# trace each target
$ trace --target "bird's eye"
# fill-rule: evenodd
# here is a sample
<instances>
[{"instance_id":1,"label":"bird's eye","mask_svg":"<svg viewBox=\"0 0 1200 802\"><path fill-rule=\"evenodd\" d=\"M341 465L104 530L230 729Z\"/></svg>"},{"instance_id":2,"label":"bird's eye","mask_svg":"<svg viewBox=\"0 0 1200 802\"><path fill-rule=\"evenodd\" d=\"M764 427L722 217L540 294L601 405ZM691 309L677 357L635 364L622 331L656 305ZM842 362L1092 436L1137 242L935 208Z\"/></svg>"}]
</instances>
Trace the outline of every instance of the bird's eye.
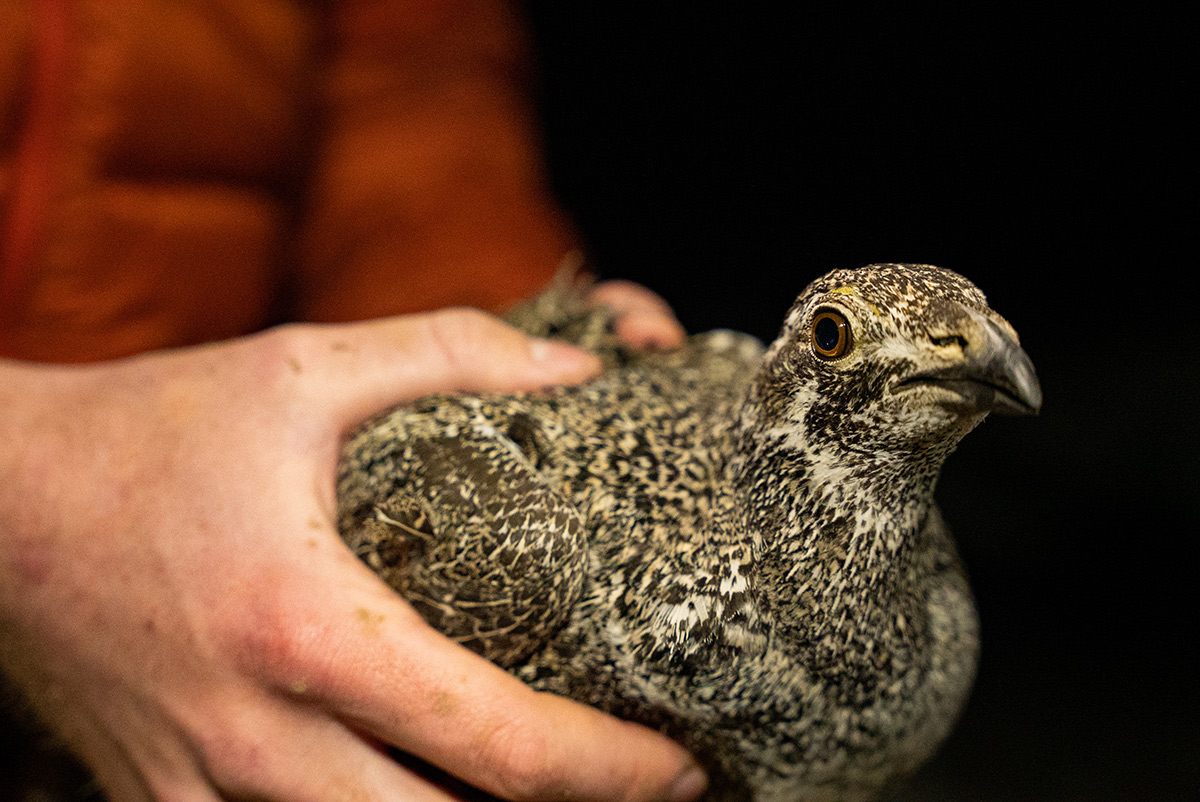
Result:
<instances>
[{"instance_id":1,"label":"bird's eye","mask_svg":"<svg viewBox=\"0 0 1200 802\"><path fill-rule=\"evenodd\" d=\"M814 317L812 325L812 347L817 356L823 359L830 360L840 358L850 351L851 343L851 330L848 322L842 314L832 310L822 310Z\"/></svg>"}]
</instances>

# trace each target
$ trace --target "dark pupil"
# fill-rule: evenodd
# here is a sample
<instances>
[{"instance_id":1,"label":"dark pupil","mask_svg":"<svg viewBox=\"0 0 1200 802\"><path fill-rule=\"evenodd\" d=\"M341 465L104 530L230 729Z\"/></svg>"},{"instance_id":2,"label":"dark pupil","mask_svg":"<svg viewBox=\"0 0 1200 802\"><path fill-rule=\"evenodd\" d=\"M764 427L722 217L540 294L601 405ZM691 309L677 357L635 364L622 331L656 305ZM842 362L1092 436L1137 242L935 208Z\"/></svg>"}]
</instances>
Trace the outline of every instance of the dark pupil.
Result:
<instances>
[{"instance_id":1,"label":"dark pupil","mask_svg":"<svg viewBox=\"0 0 1200 802\"><path fill-rule=\"evenodd\" d=\"M825 351L834 351L839 341L839 327L836 321L830 317L824 317L817 322L815 328L815 340L819 348Z\"/></svg>"}]
</instances>

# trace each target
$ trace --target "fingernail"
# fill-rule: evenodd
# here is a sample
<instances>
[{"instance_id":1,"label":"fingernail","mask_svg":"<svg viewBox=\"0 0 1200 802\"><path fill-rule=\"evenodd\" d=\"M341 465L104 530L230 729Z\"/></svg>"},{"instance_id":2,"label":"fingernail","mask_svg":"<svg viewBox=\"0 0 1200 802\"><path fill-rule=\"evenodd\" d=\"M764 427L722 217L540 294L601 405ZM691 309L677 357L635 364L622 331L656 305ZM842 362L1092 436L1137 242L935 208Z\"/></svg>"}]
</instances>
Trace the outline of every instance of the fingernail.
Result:
<instances>
[{"instance_id":1,"label":"fingernail","mask_svg":"<svg viewBox=\"0 0 1200 802\"><path fill-rule=\"evenodd\" d=\"M686 767L678 774L668 790L667 802L691 802L706 790L708 782L705 772L697 765L693 763Z\"/></svg>"}]
</instances>

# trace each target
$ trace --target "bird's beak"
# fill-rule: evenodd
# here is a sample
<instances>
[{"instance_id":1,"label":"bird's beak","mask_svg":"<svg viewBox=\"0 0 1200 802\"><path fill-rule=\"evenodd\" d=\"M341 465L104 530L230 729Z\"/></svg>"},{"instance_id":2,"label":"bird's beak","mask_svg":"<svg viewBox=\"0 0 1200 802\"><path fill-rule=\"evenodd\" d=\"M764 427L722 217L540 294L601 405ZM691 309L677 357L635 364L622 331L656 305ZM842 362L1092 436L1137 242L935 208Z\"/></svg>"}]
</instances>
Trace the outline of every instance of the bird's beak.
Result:
<instances>
[{"instance_id":1,"label":"bird's beak","mask_svg":"<svg viewBox=\"0 0 1200 802\"><path fill-rule=\"evenodd\" d=\"M958 397L950 404L970 413L996 412L1004 414L1038 414L1042 403L1042 392L1031 360L1009 332L987 316L974 310L966 309L967 316L962 329L965 341L962 362L918 373L905 379L903 384L927 384L942 387Z\"/></svg>"}]
</instances>

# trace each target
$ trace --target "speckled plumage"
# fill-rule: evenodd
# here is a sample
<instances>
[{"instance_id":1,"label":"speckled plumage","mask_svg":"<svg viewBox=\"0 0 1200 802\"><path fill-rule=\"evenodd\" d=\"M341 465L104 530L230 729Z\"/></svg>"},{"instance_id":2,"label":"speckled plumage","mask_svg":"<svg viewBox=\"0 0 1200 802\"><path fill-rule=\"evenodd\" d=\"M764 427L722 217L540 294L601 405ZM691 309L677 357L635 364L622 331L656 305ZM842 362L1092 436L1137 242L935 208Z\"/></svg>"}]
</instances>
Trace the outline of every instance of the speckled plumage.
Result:
<instances>
[{"instance_id":1,"label":"speckled plumage","mask_svg":"<svg viewBox=\"0 0 1200 802\"><path fill-rule=\"evenodd\" d=\"M347 444L339 476L339 525L350 546L438 628L540 689L562 694L665 731L694 751L713 777L709 800L863 801L916 768L945 737L970 689L977 655L977 622L972 598L952 541L931 496L941 465L958 441L990 411L1034 411L1041 403L1034 373L1012 330L967 280L947 270L919 265L878 265L830 273L809 285L790 311L779 338L766 349L746 335L723 331L692 336L683 350L634 354L615 344L600 313L587 311L568 293L551 293L515 316L537 334L561 334L604 353L610 367L585 385L517 395L437 396L399 407L366 423ZM846 354L827 359L814 341L813 321L827 311L845 319L850 337Z\"/></svg>"}]
</instances>

